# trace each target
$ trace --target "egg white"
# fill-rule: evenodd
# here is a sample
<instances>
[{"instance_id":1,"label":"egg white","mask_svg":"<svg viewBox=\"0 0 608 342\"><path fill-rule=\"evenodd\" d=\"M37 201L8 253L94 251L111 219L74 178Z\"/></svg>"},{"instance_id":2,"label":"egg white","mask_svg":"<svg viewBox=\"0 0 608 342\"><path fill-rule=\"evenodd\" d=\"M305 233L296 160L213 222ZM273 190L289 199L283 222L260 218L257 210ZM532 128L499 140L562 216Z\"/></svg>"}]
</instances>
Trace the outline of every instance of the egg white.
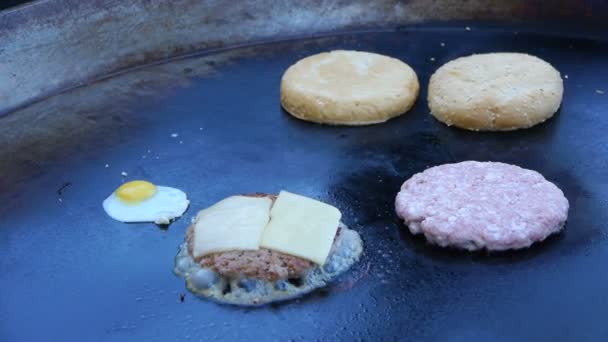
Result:
<instances>
[{"instance_id":1,"label":"egg white","mask_svg":"<svg viewBox=\"0 0 608 342\"><path fill-rule=\"evenodd\" d=\"M136 222L153 222L157 224L168 224L174 219L183 215L190 203L185 193L181 190L169 187L160 186L156 186L156 193L150 198L142 202L130 204L123 201L117 197L115 192L103 201L103 207L106 213L111 217L116 220L127 223Z\"/></svg>"}]
</instances>

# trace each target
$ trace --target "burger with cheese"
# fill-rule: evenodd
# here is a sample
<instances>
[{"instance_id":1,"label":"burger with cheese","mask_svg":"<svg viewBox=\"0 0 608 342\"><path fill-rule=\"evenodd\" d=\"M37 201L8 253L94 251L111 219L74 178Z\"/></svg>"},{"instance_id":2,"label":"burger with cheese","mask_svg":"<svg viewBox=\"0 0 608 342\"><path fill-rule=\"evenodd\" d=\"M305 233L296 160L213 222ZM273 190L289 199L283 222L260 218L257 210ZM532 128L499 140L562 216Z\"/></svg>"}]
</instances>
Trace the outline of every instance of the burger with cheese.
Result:
<instances>
[{"instance_id":1,"label":"burger with cheese","mask_svg":"<svg viewBox=\"0 0 608 342\"><path fill-rule=\"evenodd\" d=\"M326 285L330 281L351 267L360 257L363 248L359 234L341 223L341 213L336 207L282 190L278 196L262 194L235 196L229 197L204 210L200 211L187 231L186 240L180 247L176 260L175 273L185 278L188 289L197 295L223 303L241 305L259 305L294 298Z\"/></svg>"}]
</instances>

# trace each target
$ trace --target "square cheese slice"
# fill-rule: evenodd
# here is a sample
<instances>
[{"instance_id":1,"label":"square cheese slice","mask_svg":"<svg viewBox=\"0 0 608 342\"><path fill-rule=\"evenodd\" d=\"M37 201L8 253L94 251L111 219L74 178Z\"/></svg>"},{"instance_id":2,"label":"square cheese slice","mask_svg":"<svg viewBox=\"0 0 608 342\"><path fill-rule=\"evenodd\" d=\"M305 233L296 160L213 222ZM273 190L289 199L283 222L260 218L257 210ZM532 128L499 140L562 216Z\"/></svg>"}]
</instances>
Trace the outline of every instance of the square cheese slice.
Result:
<instances>
[{"instance_id":1,"label":"square cheese slice","mask_svg":"<svg viewBox=\"0 0 608 342\"><path fill-rule=\"evenodd\" d=\"M313 199L283 191L281 191L270 212L270 221L264 232L260 246L309 260L320 265L324 264L329 253L341 218L341 213L337 208Z\"/></svg>"},{"instance_id":2,"label":"square cheese slice","mask_svg":"<svg viewBox=\"0 0 608 342\"><path fill-rule=\"evenodd\" d=\"M195 220L193 254L195 258L213 253L234 250L258 250L263 232L269 221L270 209L272 205L272 199L265 197L258 198L242 196L231 196L206 209L199 212Z\"/></svg>"}]
</instances>

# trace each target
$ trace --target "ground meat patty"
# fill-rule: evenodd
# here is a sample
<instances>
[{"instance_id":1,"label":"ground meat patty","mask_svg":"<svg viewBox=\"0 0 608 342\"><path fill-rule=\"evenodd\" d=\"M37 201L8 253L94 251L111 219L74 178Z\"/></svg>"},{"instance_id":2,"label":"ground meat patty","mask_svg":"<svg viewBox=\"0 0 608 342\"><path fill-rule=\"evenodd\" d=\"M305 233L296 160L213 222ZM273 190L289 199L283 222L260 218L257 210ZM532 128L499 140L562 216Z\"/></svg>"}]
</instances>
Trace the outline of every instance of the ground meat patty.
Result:
<instances>
[{"instance_id":1,"label":"ground meat patty","mask_svg":"<svg viewBox=\"0 0 608 342\"><path fill-rule=\"evenodd\" d=\"M301 277L305 272L314 266L312 262L294 256L263 248L253 251L231 251L215 253L204 256L196 260L203 268L210 268L222 276L229 278L235 278L244 277L274 281L278 279L297 278ZM193 225L188 228L187 235L188 253L192 256L194 237L194 227Z\"/></svg>"},{"instance_id":2,"label":"ground meat patty","mask_svg":"<svg viewBox=\"0 0 608 342\"><path fill-rule=\"evenodd\" d=\"M567 218L569 204L562 191L537 172L504 163L467 161L433 167L415 175L404 183L396 199L396 211L398 216L403 219L411 232L415 234L423 233L430 242L443 246L450 246L470 250L484 249L493 250L518 249L528 247L534 242L543 240L551 234L561 230Z\"/></svg>"}]
</instances>

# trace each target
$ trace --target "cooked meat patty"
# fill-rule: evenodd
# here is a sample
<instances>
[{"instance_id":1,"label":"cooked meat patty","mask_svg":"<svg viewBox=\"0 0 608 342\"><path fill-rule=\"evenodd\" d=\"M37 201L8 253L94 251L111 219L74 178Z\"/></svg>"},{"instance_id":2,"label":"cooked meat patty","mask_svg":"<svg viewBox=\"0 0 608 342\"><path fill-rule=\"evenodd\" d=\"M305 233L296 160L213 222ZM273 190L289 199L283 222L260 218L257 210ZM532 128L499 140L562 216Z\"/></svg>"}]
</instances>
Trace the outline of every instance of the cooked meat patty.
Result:
<instances>
[{"instance_id":1,"label":"cooked meat patty","mask_svg":"<svg viewBox=\"0 0 608 342\"><path fill-rule=\"evenodd\" d=\"M422 233L430 242L443 246L450 246L470 250L484 249L491 250L503 250L524 248L562 229L567 218L569 203L560 189L537 172L504 163L468 161L454 164L447 164L433 167L415 175L403 184L395 202L397 215L403 219L411 232L415 234Z\"/></svg>"},{"instance_id":2,"label":"cooked meat patty","mask_svg":"<svg viewBox=\"0 0 608 342\"><path fill-rule=\"evenodd\" d=\"M200 263L193 260L191 251L189 251L189 243L185 242L181 244L175 260L174 272L185 279L187 288L198 296L211 299L220 303L239 305L254 306L296 298L326 285L355 264L359 259L363 251L363 244L359 234L340 223L338 232L335 237L328 259L322 267L307 262L310 266L297 281L281 278L273 280L243 276L243 268L257 276L270 277L277 269L270 269L275 265L280 265L282 274L289 273L289 268L282 265L283 258L279 259L273 257L281 254L273 251L266 251L260 254L255 253L259 251L242 252L227 252L222 254L221 258L231 255L238 257L240 265L234 265L222 266L218 256L208 259L216 265L214 269L224 272L230 272L235 278L224 277L209 267L201 267ZM247 264L253 254L256 268L251 267ZM289 257L289 262L301 262L301 259L282 254ZM191 227L187 238L188 242L193 240ZM256 262L263 258L262 265Z\"/></svg>"},{"instance_id":3,"label":"cooked meat patty","mask_svg":"<svg viewBox=\"0 0 608 342\"><path fill-rule=\"evenodd\" d=\"M238 278L245 277L273 281L280 279L298 278L315 266L313 262L295 256L264 248L253 251L230 251L214 253L200 257L196 261L204 268L210 268L220 275L229 278ZM191 256L193 255L194 234L194 224L187 229L187 241L188 251ZM244 196L257 197L268 197L274 201L276 200L277 196L259 193L244 195ZM336 238L340 232L340 228L337 229Z\"/></svg>"},{"instance_id":4,"label":"cooked meat patty","mask_svg":"<svg viewBox=\"0 0 608 342\"><path fill-rule=\"evenodd\" d=\"M263 248L253 251L234 251L220 252L207 255L201 257L196 260L202 267L212 269L219 274L225 277L232 278L246 277L273 281L279 279L296 278L300 277L308 270L315 265L310 261L283 253ZM193 247L194 237L194 224L188 228L187 235L188 250L191 256Z\"/></svg>"}]
</instances>

